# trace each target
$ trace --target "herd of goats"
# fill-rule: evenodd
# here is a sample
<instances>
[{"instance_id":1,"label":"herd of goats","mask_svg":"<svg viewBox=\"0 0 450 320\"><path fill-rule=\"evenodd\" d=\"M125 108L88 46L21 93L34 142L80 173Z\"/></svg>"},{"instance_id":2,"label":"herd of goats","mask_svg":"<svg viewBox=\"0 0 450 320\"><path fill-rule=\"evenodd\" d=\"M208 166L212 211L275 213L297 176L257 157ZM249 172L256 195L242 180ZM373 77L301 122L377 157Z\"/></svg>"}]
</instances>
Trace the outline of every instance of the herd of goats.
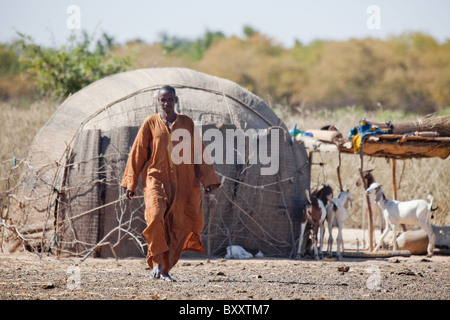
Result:
<instances>
[{"instance_id":1,"label":"herd of goats","mask_svg":"<svg viewBox=\"0 0 450 320\"><path fill-rule=\"evenodd\" d=\"M302 247L305 229L308 222L311 225L313 237L312 242L315 260L319 260L319 256L322 256L322 250L325 228L325 221L327 221L329 234L327 251L330 256L333 242L332 229L336 225L338 229L336 254L339 260L342 260L342 228L347 215L347 209L352 203L352 197L348 191L341 191L337 198L332 198L333 191L330 186L326 185L319 189L311 190L311 194L306 189L306 199L307 199L301 224L299 245L297 257L301 257L305 254ZM384 228L380 240L373 251L378 251L391 227L395 236L399 225L414 225L419 227L425 231L428 237L427 256L431 257L433 253L435 244L435 235L432 228L431 222L432 212L437 208L432 208L433 204L433 198L430 194L428 197L429 202L421 199L406 201L389 200L385 195L380 184L376 182L370 171L365 171L362 177L366 180L364 185L369 186L366 191L367 195L369 196L371 209L375 216L379 215L384 218ZM393 250L397 250L397 243L393 236ZM320 245L318 245L318 233L320 229ZM357 181L357 185L362 185L362 180Z\"/></svg>"}]
</instances>

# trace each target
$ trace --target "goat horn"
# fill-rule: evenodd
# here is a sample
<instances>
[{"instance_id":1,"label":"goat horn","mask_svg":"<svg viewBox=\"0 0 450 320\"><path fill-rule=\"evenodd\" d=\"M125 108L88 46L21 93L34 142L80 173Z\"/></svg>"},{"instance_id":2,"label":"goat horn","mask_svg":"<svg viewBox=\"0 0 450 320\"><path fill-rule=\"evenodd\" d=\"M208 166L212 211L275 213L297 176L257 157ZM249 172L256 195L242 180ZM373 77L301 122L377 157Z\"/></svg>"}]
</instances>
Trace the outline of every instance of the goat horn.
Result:
<instances>
[{"instance_id":1,"label":"goat horn","mask_svg":"<svg viewBox=\"0 0 450 320\"><path fill-rule=\"evenodd\" d=\"M311 202L308 189L306 189L305 192L308 203L312 203Z\"/></svg>"}]
</instances>

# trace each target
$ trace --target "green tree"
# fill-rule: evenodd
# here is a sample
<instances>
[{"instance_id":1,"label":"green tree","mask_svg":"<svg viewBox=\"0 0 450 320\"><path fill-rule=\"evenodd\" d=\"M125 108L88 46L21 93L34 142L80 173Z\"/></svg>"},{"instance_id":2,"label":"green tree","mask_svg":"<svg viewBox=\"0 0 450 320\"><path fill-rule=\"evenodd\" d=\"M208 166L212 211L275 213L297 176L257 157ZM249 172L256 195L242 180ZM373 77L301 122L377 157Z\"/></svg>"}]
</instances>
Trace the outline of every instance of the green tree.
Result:
<instances>
[{"instance_id":1,"label":"green tree","mask_svg":"<svg viewBox=\"0 0 450 320\"><path fill-rule=\"evenodd\" d=\"M164 32L159 34L160 38L159 42L163 48L165 53L170 54L177 56L184 56L188 62L193 62L200 61L203 57L204 53L216 42L225 39L225 35L221 32L214 32L206 30L203 36L198 38L194 40L190 40L185 38L181 38L176 36L170 36Z\"/></svg>"},{"instance_id":2,"label":"green tree","mask_svg":"<svg viewBox=\"0 0 450 320\"><path fill-rule=\"evenodd\" d=\"M248 25L245 25L243 28L244 35L246 36L246 39L248 39L254 35L258 34L259 32L255 29L252 27Z\"/></svg>"},{"instance_id":3,"label":"green tree","mask_svg":"<svg viewBox=\"0 0 450 320\"><path fill-rule=\"evenodd\" d=\"M18 54L14 47L14 44L11 45L7 44L0 44L0 76L7 74L13 74L18 72L20 68L20 66Z\"/></svg>"}]
</instances>

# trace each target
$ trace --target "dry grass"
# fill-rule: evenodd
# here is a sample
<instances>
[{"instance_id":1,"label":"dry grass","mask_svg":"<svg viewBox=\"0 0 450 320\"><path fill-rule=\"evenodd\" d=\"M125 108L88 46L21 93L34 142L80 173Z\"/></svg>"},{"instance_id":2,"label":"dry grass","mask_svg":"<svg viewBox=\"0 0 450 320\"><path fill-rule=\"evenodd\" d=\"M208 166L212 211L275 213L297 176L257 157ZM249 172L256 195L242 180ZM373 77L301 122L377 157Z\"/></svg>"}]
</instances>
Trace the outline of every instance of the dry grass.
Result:
<instances>
[{"instance_id":1,"label":"dry grass","mask_svg":"<svg viewBox=\"0 0 450 320\"><path fill-rule=\"evenodd\" d=\"M58 102L47 100L41 100L32 104L27 108L23 108L12 106L4 102L0 102L0 123L2 124L0 128L0 159L4 160L13 157L19 158L25 156L28 148L34 138L35 135L42 126L50 117L55 111L58 105Z\"/></svg>"},{"instance_id":2,"label":"dry grass","mask_svg":"<svg viewBox=\"0 0 450 320\"><path fill-rule=\"evenodd\" d=\"M41 100L33 103L27 108L16 107L0 101L0 196L12 186L16 183L20 173L20 167L15 168L14 163L18 163L27 156L28 150L36 134L39 130L46 122L54 112L58 106L58 102L47 100Z\"/></svg>"}]
</instances>

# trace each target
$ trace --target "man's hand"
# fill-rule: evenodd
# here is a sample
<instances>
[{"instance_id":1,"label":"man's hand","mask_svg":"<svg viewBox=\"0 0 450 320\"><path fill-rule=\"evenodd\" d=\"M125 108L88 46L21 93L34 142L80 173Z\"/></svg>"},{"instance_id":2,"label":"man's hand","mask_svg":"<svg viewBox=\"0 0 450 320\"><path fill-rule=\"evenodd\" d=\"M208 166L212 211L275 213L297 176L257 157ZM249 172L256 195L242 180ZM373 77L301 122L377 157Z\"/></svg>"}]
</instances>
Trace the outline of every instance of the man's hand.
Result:
<instances>
[{"instance_id":1,"label":"man's hand","mask_svg":"<svg viewBox=\"0 0 450 320\"><path fill-rule=\"evenodd\" d=\"M128 200L132 200L132 199L135 194L135 192L131 192L133 191L127 189L126 192L126 197Z\"/></svg>"}]
</instances>

